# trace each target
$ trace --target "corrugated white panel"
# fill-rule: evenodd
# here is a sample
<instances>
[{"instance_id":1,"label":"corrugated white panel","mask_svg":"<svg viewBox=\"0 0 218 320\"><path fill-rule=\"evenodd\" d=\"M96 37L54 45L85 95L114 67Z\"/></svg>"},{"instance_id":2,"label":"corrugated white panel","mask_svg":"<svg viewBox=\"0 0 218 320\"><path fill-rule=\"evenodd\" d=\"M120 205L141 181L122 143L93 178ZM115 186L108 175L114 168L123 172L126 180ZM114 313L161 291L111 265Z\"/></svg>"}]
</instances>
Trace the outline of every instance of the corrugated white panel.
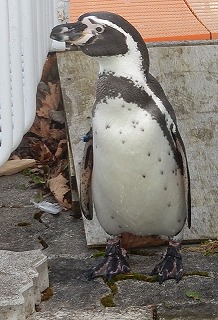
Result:
<instances>
[{"instance_id":1,"label":"corrugated white panel","mask_svg":"<svg viewBox=\"0 0 218 320\"><path fill-rule=\"evenodd\" d=\"M1 23L0 42L0 166L7 160L13 150L15 150L21 141L23 136L30 128L35 118L36 98L36 92L38 83L41 77L42 69L51 46L51 41L49 37L52 28L55 25L63 22L58 20L58 14L57 10L61 5L66 11L68 0L0 0L0 19Z\"/></svg>"}]
</instances>

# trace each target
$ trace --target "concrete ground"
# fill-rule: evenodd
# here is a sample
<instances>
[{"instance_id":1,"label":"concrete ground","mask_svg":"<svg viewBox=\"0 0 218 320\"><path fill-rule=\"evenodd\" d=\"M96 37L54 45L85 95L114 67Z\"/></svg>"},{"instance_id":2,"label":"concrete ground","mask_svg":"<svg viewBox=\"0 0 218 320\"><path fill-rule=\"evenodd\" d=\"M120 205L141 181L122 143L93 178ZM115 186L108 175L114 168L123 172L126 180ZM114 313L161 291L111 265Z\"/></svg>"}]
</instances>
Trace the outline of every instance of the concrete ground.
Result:
<instances>
[{"instance_id":1,"label":"concrete ground","mask_svg":"<svg viewBox=\"0 0 218 320\"><path fill-rule=\"evenodd\" d=\"M183 257L186 274L178 285L172 280L160 285L156 282L148 282L147 276L161 257L161 253L164 249L163 247L153 248L135 251L129 258L132 270L135 274L131 279L123 279L107 285L101 278L89 282L86 277L87 271L102 258L91 257L98 249L91 249L86 247L85 235L82 221L74 219L70 211L63 212L55 216L47 213L40 214L38 210L31 205L31 200L37 200L38 190L31 188L30 179L20 174L7 177L0 177L0 250L21 251L40 249L47 255L49 268L50 288L43 296L44 301L35 308L37 312L28 317L29 320L38 320L59 319L63 320L78 319L88 320L93 319L107 320L112 319L150 319L154 320L169 319L218 319L218 256L192 252L184 250Z\"/></svg>"}]
</instances>

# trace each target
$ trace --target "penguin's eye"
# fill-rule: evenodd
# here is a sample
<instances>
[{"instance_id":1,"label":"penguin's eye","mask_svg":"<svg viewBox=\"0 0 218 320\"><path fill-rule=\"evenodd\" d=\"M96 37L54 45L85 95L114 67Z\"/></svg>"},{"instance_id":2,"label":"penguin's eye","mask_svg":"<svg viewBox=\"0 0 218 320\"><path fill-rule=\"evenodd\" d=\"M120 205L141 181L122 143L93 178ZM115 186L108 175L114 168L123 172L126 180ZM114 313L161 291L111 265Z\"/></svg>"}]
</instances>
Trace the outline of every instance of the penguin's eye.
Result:
<instances>
[{"instance_id":1,"label":"penguin's eye","mask_svg":"<svg viewBox=\"0 0 218 320\"><path fill-rule=\"evenodd\" d=\"M103 33L104 32L104 28L101 26L97 26L96 29L97 33Z\"/></svg>"}]
</instances>

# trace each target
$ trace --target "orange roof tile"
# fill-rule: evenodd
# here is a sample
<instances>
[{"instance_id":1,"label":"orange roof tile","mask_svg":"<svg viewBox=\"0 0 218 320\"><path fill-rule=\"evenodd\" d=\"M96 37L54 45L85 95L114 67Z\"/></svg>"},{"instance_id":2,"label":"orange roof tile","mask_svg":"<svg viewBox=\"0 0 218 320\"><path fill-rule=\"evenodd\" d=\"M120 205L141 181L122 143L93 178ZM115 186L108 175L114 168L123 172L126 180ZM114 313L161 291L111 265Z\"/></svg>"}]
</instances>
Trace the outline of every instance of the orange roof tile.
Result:
<instances>
[{"instance_id":1,"label":"orange roof tile","mask_svg":"<svg viewBox=\"0 0 218 320\"><path fill-rule=\"evenodd\" d=\"M109 11L120 14L135 26L141 34L145 41L157 41L190 40L197 40L210 39L210 33L206 27L197 19L186 3L182 0L104 0L97 1L90 0L70 0L70 17L73 22L83 13L97 11Z\"/></svg>"},{"instance_id":2,"label":"orange roof tile","mask_svg":"<svg viewBox=\"0 0 218 320\"><path fill-rule=\"evenodd\" d=\"M207 1L203 0L187 0L187 4L190 8L190 9L196 16L199 21L210 31L211 35L211 39L218 39L218 1L216 0L211 0Z\"/></svg>"}]
</instances>

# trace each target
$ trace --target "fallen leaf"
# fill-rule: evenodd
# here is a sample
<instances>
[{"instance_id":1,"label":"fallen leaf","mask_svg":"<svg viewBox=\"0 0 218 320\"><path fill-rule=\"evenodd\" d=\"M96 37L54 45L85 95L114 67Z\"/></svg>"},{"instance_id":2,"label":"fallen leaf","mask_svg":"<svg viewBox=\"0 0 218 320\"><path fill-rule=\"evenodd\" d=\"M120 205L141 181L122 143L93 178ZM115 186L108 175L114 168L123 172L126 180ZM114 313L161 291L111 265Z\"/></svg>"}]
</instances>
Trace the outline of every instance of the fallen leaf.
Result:
<instances>
[{"instance_id":1,"label":"fallen leaf","mask_svg":"<svg viewBox=\"0 0 218 320\"><path fill-rule=\"evenodd\" d=\"M47 58L43 68L42 75L42 81L47 81L47 78L51 75L52 67L53 69L54 65L57 65L57 61L56 54L52 54L54 53L50 54L49 55Z\"/></svg>"},{"instance_id":2,"label":"fallen leaf","mask_svg":"<svg viewBox=\"0 0 218 320\"><path fill-rule=\"evenodd\" d=\"M45 102L49 104L51 108L51 109L55 110L59 109L58 108L61 97L60 85L59 82L55 83L48 82L48 85L50 89L50 95L46 95Z\"/></svg>"},{"instance_id":3,"label":"fallen leaf","mask_svg":"<svg viewBox=\"0 0 218 320\"><path fill-rule=\"evenodd\" d=\"M63 154L63 153L67 151L67 139L63 139L61 140L60 140L56 151L55 153L55 157L58 158L60 158Z\"/></svg>"},{"instance_id":4,"label":"fallen leaf","mask_svg":"<svg viewBox=\"0 0 218 320\"><path fill-rule=\"evenodd\" d=\"M63 175L61 172L57 177L50 179L47 183L49 188L55 197L59 204L65 207L65 208L70 209L71 207L71 203L70 203L65 199L65 195L70 189L68 185L67 186L68 181Z\"/></svg>"},{"instance_id":5,"label":"fallen leaf","mask_svg":"<svg viewBox=\"0 0 218 320\"><path fill-rule=\"evenodd\" d=\"M48 138L50 135L50 126L48 122L44 119L43 118L41 119L36 116L33 126L30 128L29 132L33 133L40 137Z\"/></svg>"},{"instance_id":6,"label":"fallen leaf","mask_svg":"<svg viewBox=\"0 0 218 320\"><path fill-rule=\"evenodd\" d=\"M40 117L42 117L48 119L50 118L50 113L51 111L49 105L45 105L45 104L37 110L36 114Z\"/></svg>"},{"instance_id":7,"label":"fallen leaf","mask_svg":"<svg viewBox=\"0 0 218 320\"><path fill-rule=\"evenodd\" d=\"M38 140L36 140L29 138L30 142L29 145L31 149L32 147L32 153L34 154L34 158L44 164L53 161L54 157L52 153L49 149L42 141Z\"/></svg>"},{"instance_id":8,"label":"fallen leaf","mask_svg":"<svg viewBox=\"0 0 218 320\"><path fill-rule=\"evenodd\" d=\"M49 132L49 136L56 140L61 140L65 138L66 138L66 134L64 130L56 129L50 129Z\"/></svg>"}]
</instances>

